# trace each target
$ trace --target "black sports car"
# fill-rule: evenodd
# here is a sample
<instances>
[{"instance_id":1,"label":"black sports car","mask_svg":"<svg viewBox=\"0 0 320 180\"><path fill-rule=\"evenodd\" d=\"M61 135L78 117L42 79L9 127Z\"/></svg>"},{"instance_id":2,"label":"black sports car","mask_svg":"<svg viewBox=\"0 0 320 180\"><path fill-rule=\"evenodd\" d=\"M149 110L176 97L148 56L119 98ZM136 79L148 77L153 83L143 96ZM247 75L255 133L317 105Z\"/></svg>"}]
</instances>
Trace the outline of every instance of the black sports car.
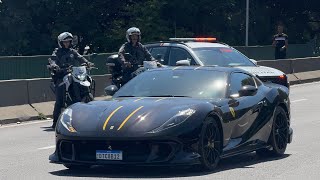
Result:
<instances>
[{"instance_id":1,"label":"black sports car","mask_svg":"<svg viewBox=\"0 0 320 180\"><path fill-rule=\"evenodd\" d=\"M293 131L290 127L290 103L287 87L271 83L265 84L251 74L241 69L235 68L198 66L199 67L182 66L149 70L139 75L118 90L115 86L108 86L106 90L107 94L113 95L112 99L101 101L94 101L86 104L78 103L71 106L62 113L56 128L56 150L49 158L52 163L61 163L70 168L88 167L92 165L189 165L201 164L205 169L211 170L216 167L220 159L240 154L254 151L262 155L283 155L289 142L291 144Z\"/></svg>"}]
</instances>

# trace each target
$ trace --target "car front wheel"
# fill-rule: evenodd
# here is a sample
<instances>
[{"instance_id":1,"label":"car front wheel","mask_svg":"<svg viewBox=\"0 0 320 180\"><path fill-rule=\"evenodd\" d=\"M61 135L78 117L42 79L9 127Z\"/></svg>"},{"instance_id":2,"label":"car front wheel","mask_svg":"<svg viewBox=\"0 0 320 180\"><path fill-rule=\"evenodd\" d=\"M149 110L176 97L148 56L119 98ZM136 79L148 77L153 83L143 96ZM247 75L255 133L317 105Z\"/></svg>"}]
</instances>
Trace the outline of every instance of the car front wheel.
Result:
<instances>
[{"instance_id":1,"label":"car front wheel","mask_svg":"<svg viewBox=\"0 0 320 180\"><path fill-rule=\"evenodd\" d=\"M201 132L200 136L199 149L199 153L201 156L200 160L204 169L207 170L211 171L215 169L219 162L222 149L221 144L221 131L215 119L210 117L204 121Z\"/></svg>"},{"instance_id":2,"label":"car front wheel","mask_svg":"<svg viewBox=\"0 0 320 180\"><path fill-rule=\"evenodd\" d=\"M285 111L282 107L278 106L275 111L271 133L269 139L269 144L270 144L272 148L270 149L261 149L256 151L257 154L261 156L279 156L283 155L286 150L288 142L289 130L288 119Z\"/></svg>"}]
</instances>

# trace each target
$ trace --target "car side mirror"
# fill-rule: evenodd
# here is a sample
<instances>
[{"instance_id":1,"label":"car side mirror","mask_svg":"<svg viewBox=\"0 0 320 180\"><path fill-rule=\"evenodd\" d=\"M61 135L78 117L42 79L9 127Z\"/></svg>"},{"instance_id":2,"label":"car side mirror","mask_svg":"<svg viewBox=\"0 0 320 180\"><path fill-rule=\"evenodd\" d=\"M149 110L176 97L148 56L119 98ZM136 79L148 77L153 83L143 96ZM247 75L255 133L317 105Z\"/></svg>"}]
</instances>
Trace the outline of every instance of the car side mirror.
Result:
<instances>
[{"instance_id":1,"label":"car side mirror","mask_svg":"<svg viewBox=\"0 0 320 180\"><path fill-rule=\"evenodd\" d=\"M106 95L108 95L112 96L118 91L118 87L114 85L111 85L107 86L104 90Z\"/></svg>"},{"instance_id":2,"label":"car side mirror","mask_svg":"<svg viewBox=\"0 0 320 180\"><path fill-rule=\"evenodd\" d=\"M251 61L256 65L258 65L257 61L253 59L250 59L250 61Z\"/></svg>"},{"instance_id":3,"label":"car side mirror","mask_svg":"<svg viewBox=\"0 0 320 180\"><path fill-rule=\"evenodd\" d=\"M245 96L251 96L255 95L258 89L257 88L257 87L249 85L245 85L247 86L243 86L241 90L239 91L239 95L240 97Z\"/></svg>"},{"instance_id":4,"label":"car side mirror","mask_svg":"<svg viewBox=\"0 0 320 180\"><path fill-rule=\"evenodd\" d=\"M179 66L190 66L190 61L188 60L180 60L176 62L176 65Z\"/></svg>"}]
</instances>

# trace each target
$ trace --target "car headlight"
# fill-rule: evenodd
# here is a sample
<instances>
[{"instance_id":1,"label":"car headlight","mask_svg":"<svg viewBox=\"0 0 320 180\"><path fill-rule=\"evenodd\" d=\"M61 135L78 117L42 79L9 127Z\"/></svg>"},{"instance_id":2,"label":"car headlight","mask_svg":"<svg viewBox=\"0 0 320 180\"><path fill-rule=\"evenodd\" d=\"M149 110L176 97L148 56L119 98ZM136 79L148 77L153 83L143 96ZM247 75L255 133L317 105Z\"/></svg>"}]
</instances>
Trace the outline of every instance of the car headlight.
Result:
<instances>
[{"instance_id":1,"label":"car headlight","mask_svg":"<svg viewBox=\"0 0 320 180\"><path fill-rule=\"evenodd\" d=\"M184 122L193 114L196 112L194 109L189 108L189 109L184 110L180 111L175 115L172 117L162 125L159 127L153 130L152 133L158 132L166 129L171 128L183 123Z\"/></svg>"},{"instance_id":2,"label":"car headlight","mask_svg":"<svg viewBox=\"0 0 320 180\"><path fill-rule=\"evenodd\" d=\"M82 80L80 81L84 81L86 77L87 76L83 74L81 75L77 75L77 79Z\"/></svg>"},{"instance_id":3,"label":"car headlight","mask_svg":"<svg viewBox=\"0 0 320 180\"><path fill-rule=\"evenodd\" d=\"M72 126L72 109L68 108L61 114L60 120L61 124L70 132L77 132Z\"/></svg>"}]
</instances>

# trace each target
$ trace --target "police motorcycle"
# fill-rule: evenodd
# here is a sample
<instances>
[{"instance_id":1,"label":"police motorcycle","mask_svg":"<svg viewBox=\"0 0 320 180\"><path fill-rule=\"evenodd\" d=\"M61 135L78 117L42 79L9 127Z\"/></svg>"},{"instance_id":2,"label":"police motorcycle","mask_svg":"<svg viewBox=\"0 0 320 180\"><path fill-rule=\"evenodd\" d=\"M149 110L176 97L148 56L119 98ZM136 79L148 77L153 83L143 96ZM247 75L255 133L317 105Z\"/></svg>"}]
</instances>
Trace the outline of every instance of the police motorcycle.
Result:
<instances>
[{"instance_id":1,"label":"police motorcycle","mask_svg":"<svg viewBox=\"0 0 320 180\"><path fill-rule=\"evenodd\" d=\"M87 103L91 101L93 101L95 94L95 80L91 77L90 72L93 69L99 69L93 66L89 66L85 63L84 63L79 66L73 66L69 64L67 64L60 68L67 73L63 78L61 83L58 84L58 86L64 86L65 84L65 91L64 106L67 107L75 103L76 95L75 97L76 92L74 91L81 91L77 93L80 95L81 102ZM50 87L54 94L55 92L55 83L52 80ZM55 69L51 69L49 68L51 75L54 76L55 74Z\"/></svg>"},{"instance_id":2,"label":"police motorcycle","mask_svg":"<svg viewBox=\"0 0 320 180\"><path fill-rule=\"evenodd\" d=\"M111 79L112 85L115 85L118 89L120 88L127 82L138 75L149 69L153 69L157 68L164 67L164 65L162 65L156 61L143 61L143 65L130 65L135 69L133 72L123 69L122 64L118 58L118 55L112 55L107 58L106 66L108 67L108 68L111 74ZM133 59L133 56L129 53L125 53L125 55L124 55L126 59Z\"/></svg>"}]
</instances>

